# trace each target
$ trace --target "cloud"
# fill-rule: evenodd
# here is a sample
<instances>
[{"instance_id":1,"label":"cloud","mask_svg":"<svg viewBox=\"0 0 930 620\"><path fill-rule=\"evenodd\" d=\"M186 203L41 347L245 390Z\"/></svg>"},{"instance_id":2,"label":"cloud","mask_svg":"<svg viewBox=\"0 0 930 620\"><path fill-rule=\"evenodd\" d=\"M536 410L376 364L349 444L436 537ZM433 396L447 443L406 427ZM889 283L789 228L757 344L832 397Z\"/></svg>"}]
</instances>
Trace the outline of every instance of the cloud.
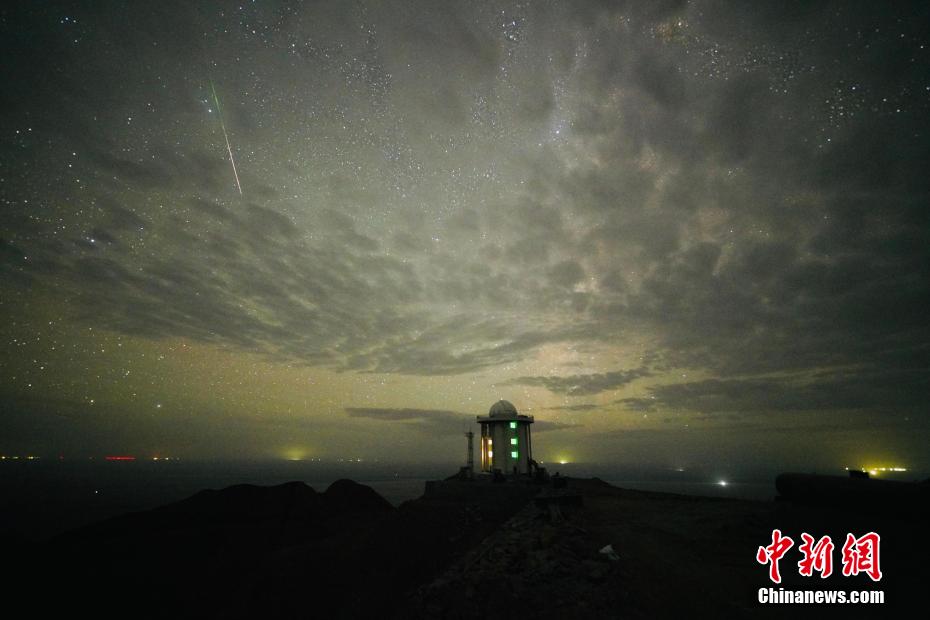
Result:
<instances>
[{"instance_id":1,"label":"cloud","mask_svg":"<svg viewBox=\"0 0 930 620\"><path fill-rule=\"evenodd\" d=\"M346 407L344 410L349 417L370 419L385 422L401 423L405 428L414 429L419 432L434 435L442 435L459 434L471 429L474 424L476 416L448 410L419 409L411 408L372 408Z\"/></svg>"},{"instance_id":2,"label":"cloud","mask_svg":"<svg viewBox=\"0 0 930 620\"><path fill-rule=\"evenodd\" d=\"M438 419L443 420L453 419L458 420L473 417L463 413L445 410L418 409L406 408L369 408L347 407L344 411L351 417L361 417L379 420L402 421L416 420L420 421L425 420L434 421Z\"/></svg>"},{"instance_id":3,"label":"cloud","mask_svg":"<svg viewBox=\"0 0 930 620\"><path fill-rule=\"evenodd\" d=\"M332 166L297 193L282 188L300 184L296 156L267 131L247 102L230 103L230 118L249 114L253 120L232 128L257 151L288 166L242 162L244 186L257 188L244 206L225 190L232 190L222 147L155 141L148 158L132 158L107 140L95 142L81 162L102 216L86 225L107 247L89 247L83 235L65 252L40 230L19 241L27 221L14 226L18 248L34 257L9 282L43 282L50 291L73 278L82 310L134 335L189 337L346 370L450 376L520 361L546 343L576 340L616 345L631 328L659 343L671 365L705 367L724 376L740 370L770 371L807 368L866 355L877 363L884 352L863 350L849 334L864 329L872 343L919 332L927 299L928 234L919 217L926 155L920 147L892 148L906 137L894 114L864 114L881 86L916 78L905 62L895 80L847 65L858 91L837 92L823 74L838 41L802 38L828 21L825 11L811 9L774 33L755 16L671 3L660 8L541 7L514 22L502 40L497 17L486 22L465 10L447 18L419 8L414 21L376 10L378 47L348 25L352 20L335 7L317 10L318 45L300 47L316 100L339 105L347 117L337 122L318 111L313 124L285 105L274 109L277 130L326 148L334 135L384 137L352 152L353 166ZM75 62L73 84L61 96L77 98L83 80L103 93L119 68L102 57L90 57L88 68ZM207 116L192 92L189 102L156 101L182 124ZM506 58L512 75L531 75L541 89L493 87ZM440 205L448 194L459 207L424 210L394 203L393 193L414 191L422 205ZM487 186L445 188L435 180L468 169ZM191 43L149 54L153 67L177 66L175 55L198 48ZM841 98L863 113L838 117L833 109L808 103ZM424 110L430 129L413 128L401 110ZM468 135L475 152L438 147L442 135L456 143ZM580 59L575 52L596 39L616 42ZM291 65L269 63L267 79L289 78ZM64 105L30 112L46 116L77 108ZM103 290L86 276L101 273L113 290ZM153 192L165 196L157 209L146 200ZM461 325L461 335L447 340L450 325ZM740 28L721 28L703 13ZM102 252L103 263L83 260Z\"/></svg>"},{"instance_id":4,"label":"cloud","mask_svg":"<svg viewBox=\"0 0 930 620\"><path fill-rule=\"evenodd\" d=\"M650 398L630 397L628 398L620 399L613 402L624 405L629 410L645 412L650 412L655 411L656 407L655 398Z\"/></svg>"},{"instance_id":5,"label":"cloud","mask_svg":"<svg viewBox=\"0 0 930 620\"><path fill-rule=\"evenodd\" d=\"M573 261L564 261L552 267L549 274L550 280L557 285L562 287L569 288L573 286L582 280L584 276L584 271L578 263Z\"/></svg>"},{"instance_id":6,"label":"cloud","mask_svg":"<svg viewBox=\"0 0 930 620\"><path fill-rule=\"evenodd\" d=\"M549 410L558 411L588 411L593 410L598 408L598 405L590 403L582 403L584 404L567 405L551 407L546 408Z\"/></svg>"},{"instance_id":7,"label":"cloud","mask_svg":"<svg viewBox=\"0 0 930 620\"><path fill-rule=\"evenodd\" d=\"M186 339L280 363L340 371L454 378L488 372L499 385L539 386L559 395L592 396L648 378L657 383L622 404L637 411L675 409L714 412L858 409L915 411L928 392L920 377L930 363L930 228L927 224L930 152L922 127L930 126L918 46L921 22L909 6L844 8L845 29L835 27L835 6L814 5L769 11L701 2L505 5L500 11L464 4L451 11L416 2L401 9L367 6L362 29L357 5L312 3L284 18L274 8L252 7L249 21L265 36L259 50L239 28L210 28L201 10L135 7L119 17L90 9L94 26L71 39L40 14L10 16L20 35L0 38L6 83L19 85L2 93L0 160L16 162L16 173L5 174L0 263L3 322L20 334L38 313L65 314L76 334L88 327L157 342ZM516 376L547 347L596 348L605 358L643 346L651 357L641 368L562 376ZM214 67L245 192L239 196L201 67L204 45L238 63ZM663 376L680 367L706 381L660 385ZM404 423L452 421L441 412ZM131 72L124 58L139 58L148 70ZM167 32L172 45L152 45Z\"/></svg>"},{"instance_id":8,"label":"cloud","mask_svg":"<svg viewBox=\"0 0 930 620\"><path fill-rule=\"evenodd\" d=\"M533 431L538 433L571 429L572 428L581 428L584 426L580 424L553 422L552 421L536 420L533 425Z\"/></svg>"},{"instance_id":9,"label":"cloud","mask_svg":"<svg viewBox=\"0 0 930 620\"><path fill-rule=\"evenodd\" d=\"M598 373L564 376L529 376L519 377L506 381L504 385L523 385L544 387L552 392L571 396L590 395L624 386L640 378L650 376L650 371L644 367L622 371L613 371L605 373Z\"/></svg>"},{"instance_id":10,"label":"cloud","mask_svg":"<svg viewBox=\"0 0 930 620\"><path fill-rule=\"evenodd\" d=\"M399 422L405 426L414 428L421 432L433 434L449 434L462 433L473 428L476 416L455 411L407 408L370 408L348 407L343 409L349 417L370 419L381 421ZM536 433L564 430L583 427L579 424L540 420L535 420L532 429Z\"/></svg>"},{"instance_id":11,"label":"cloud","mask_svg":"<svg viewBox=\"0 0 930 620\"><path fill-rule=\"evenodd\" d=\"M647 388L650 398L627 398L616 401L630 409L650 411L666 409L695 411L705 413L727 413L752 414L764 412L823 411L854 410L881 412L917 412L930 395L930 386L923 372L870 369L853 369L834 371L822 371L812 376L781 378L758 378L714 379L652 386Z\"/></svg>"}]
</instances>

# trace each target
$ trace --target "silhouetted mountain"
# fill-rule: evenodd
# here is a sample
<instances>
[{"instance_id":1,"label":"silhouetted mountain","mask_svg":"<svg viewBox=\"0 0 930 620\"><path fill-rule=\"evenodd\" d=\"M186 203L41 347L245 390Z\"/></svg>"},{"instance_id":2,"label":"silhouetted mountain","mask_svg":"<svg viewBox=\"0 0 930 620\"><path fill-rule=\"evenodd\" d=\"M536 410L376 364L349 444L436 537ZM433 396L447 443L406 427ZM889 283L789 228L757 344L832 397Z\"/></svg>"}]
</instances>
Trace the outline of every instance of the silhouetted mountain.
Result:
<instances>
[{"instance_id":1,"label":"silhouetted mountain","mask_svg":"<svg viewBox=\"0 0 930 620\"><path fill-rule=\"evenodd\" d=\"M350 511L360 511L385 512L393 510L392 505L371 488L348 479L341 479L332 483L325 492L325 497L331 506L339 510Z\"/></svg>"},{"instance_id":2,"label":"silhouetted mountain","mask_svg":"<svg viewBox=\"0 0 930 620\"><path fill-rule=\"evenodd\" d=\"M788 588L881 589L888 593L885 610L907 609L921 590L927 545L921 533L924 519L910 512L880 514L795 505L791 502L756 502L623 490L597 480L562 479L559 485L482 484L451 481L430 483L424 496L394 508L370 488L344 479L320 493L298 481L274 487L239 485L216 491L204 491L171 505L108 520L55 537L45 544L4 551L4 600L7 609L23 608L36 617L72 616L190 618L498 618L683 617L755 617L761 610L773 617L797 617L797 606L759 606L756 591L771 586L766 568L756 562L756 553L777 527L795 537L806 531L843 540L847 532L880 532L883 562L888 578L875 584L864 575L846 577L837 572L821 584L792 571L792 562L782 563ZM610 544L614 557L601 550Z\"/></svg>"},{"instance_id":3,"label":"silhouetted mountain","mask_svg":"<svg viewBox=\"0 0 930 620\"><path fill-rule=\"evenodd\" d=\"M417 500L395 508L369 487L341 479L321 493L298 481L272 487L237 485L221 490L201 491L187 499L152 510L125 515L62 534L30 551L19 575L19 591L41 615L70 614L83 609L144 616L245 618L256 617L316 617L322 613L334 618L378 614L395 607L414 586L443 567L453 553L472 546L524 502L498 502L482 507L460 502Z\"/></svg>"}]
</instances>

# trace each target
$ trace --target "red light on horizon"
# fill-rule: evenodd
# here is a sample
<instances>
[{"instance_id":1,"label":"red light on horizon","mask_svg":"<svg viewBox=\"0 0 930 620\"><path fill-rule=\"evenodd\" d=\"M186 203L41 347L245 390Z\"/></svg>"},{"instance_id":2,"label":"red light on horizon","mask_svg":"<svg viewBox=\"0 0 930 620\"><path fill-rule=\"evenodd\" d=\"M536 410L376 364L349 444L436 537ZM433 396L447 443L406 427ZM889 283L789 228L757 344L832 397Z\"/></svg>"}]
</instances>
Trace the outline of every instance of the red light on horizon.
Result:
<instances>
[{"instance_id":1,"label":"red light on horizon","mask_svg":"<svg viewBox=\"0 0 930 620\"><path fill-rule=\"evenodd\" d=\"M104 458L108 461L133 461L137 458L133 456L123 455L114 455L112 456L107 456Z\"/></svg>"}]
</instances>

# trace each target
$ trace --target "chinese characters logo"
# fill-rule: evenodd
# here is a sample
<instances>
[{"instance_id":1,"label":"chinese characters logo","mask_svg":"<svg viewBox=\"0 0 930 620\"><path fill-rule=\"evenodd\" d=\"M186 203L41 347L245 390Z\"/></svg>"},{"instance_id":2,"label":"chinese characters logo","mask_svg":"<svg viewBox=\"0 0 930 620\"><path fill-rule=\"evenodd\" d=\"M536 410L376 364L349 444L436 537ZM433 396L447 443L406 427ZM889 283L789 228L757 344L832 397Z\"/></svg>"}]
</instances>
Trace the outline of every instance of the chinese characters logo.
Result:
<instances>
[{"instance_id":1,"label":"chinese characters logo","mask_svg":"<svg viewBox=\"0 0 930 620\"><path fill-rule=\"evenodd\" d=\"M880 548L880 536L874 532L870 532L860 537L848 533L841 551L842 569L842 576L853 576L864 573L877 583L882 577L879 558ZM806 577L812 576L814 572L820 573L821 578L828 578L833 572L833 556L834 544L830 536L824 536L817 540L806 532L801 534L802 543L797 547L803 557L798 563L799 574ZM779 562L794 545L794 540L788 536L783 536L779 528L772 531L772 544L759 547L756 556L758 564L769 565L769 579L775 583L782 583Z\"/></svg>"}]
</instances>

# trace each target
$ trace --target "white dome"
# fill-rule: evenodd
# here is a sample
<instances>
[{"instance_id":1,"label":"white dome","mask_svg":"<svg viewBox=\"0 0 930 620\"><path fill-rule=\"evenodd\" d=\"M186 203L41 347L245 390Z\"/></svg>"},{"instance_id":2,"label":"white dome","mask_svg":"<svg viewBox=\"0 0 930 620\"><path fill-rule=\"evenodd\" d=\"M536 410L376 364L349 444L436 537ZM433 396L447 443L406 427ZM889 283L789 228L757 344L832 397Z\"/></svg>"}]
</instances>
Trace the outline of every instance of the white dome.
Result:
<instances>
[{"instance_id":1,"label":"white dome","mask_svg":"<svg viewBox=\"0 0 930 620\"><path fill-rule=\"evenodd\" d=\"M508 401L504 400L500 400L490 407L489 414L490 417L512 417L517 415L517 411L514 405Z\"/></svg>"}]
</instances>

